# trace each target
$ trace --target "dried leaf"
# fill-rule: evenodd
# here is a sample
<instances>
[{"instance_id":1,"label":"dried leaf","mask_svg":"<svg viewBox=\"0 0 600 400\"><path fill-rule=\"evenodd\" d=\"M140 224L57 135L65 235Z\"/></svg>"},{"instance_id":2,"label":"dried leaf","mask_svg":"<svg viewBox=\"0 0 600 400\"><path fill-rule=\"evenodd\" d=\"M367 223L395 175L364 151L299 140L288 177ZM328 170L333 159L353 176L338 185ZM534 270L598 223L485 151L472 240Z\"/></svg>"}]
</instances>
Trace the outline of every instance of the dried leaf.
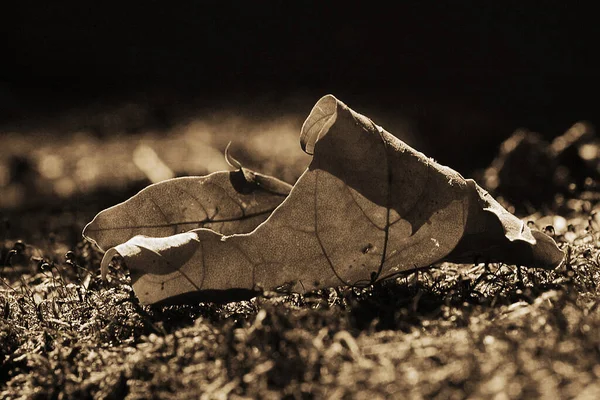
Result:
<instances>
[{"instance_id":1,"label":"dried leaf","mask_svg":"<svg viewBox=\"0 0 600 400\"><path fill-rule=\"evenodd\" d=\"M109 250L101 263L104 275L112 258L117 254L123 257L131 273L134 290L142 302L149 304L167 300L182 301L181 296L198 295L210 299L232 299L231 294L281 286L300 292L336 285L366 284L401 272L427 267L438 261L472 262L476 260L502 261L532 266L553 267L562 261L562 253L551 238L539 232L533 232L518 219L505 210L472 180L465 180L458 172L435 163L330 95L319 100L302 127L300 144L306 152L314 154L312 162L285 199L264 222L251 232L227 235L206 229L197 229L164 238L135 237ZM174 195L170 204L179 208Z\"/></svg>"},{"instance_id":2,"label":"dried leaf","mask_svg":"<svg viewBox=\"0 0 600 400\"><path fill-rule=\"evenodd\" d=\"M289 193L291 186L285 182L243 168L233 172L217 172L204 177L189 177L177 178L150 185L128 200L101 212L84 228L83 235L104 250L124 242L136 235L144 235L154 237L164 237L202 227L224 234L243 233L250 232L266 219L270 214L285 198Z\"/></svg>"}]
</instances>

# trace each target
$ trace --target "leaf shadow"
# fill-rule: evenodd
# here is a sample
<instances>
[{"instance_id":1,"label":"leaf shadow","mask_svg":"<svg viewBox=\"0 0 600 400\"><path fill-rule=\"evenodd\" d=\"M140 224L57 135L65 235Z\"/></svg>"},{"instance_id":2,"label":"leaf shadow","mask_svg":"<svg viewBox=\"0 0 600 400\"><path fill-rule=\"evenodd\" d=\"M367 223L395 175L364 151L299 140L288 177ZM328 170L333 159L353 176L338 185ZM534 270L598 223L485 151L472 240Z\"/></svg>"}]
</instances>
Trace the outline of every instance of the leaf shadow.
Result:
<instances>
[{"instance_id":1,"label":"leaf shadow","mask_svg":"<svg viewBox=\"0 0 600 400\"><path fill-rule=\"evenodd\" d=\"M487 266L475 266L468 270L463 267L452 269L437 267L410 273L401 278L378 282L359 293L355 292L345 295L350 322L353 329L359 332L366 331L399 330L407 332L419 327L445 321L455 327L467 326L470 322L468 317L475 312L494 309L502 305L509 305L519 302L533 303L546 292L553 290L562 290L577 283L568 271L550 271L538 269L521 270L522 267L499 265L492 273Z\"/></svg>"},{"instance_id":2,"label":"leaf shadow","mask_svg":"<svg viewBox=\"0 0 600 400\"><path fill-rule=\"evenodd\" d=\"M450 264L409 273L397 278L379 281L374 284L361 287L353 286L342 286L318 290L304 294L284 292L263 292L258 296L238 301L189 303L185 305L155 305L147 307L152 320L160 323L167 333L193 324L200 318L211 324L226 329L245 328L256 323L257 314L264 310L273 331L296 329L306 330L316 334L322 329L334 332L345 330L356 336L363 332L374 332L387 330L400 331L407 333L431 324L452 327L469 326L471 315L520 302L532 304L547 291L554 290L564 290L571 286L578 286L578 274L574 275L568 271L550 271L535 269L518 271L518 266L496 265L490 270L487 266L457 267Z\"/></svg>"}]
</instances>

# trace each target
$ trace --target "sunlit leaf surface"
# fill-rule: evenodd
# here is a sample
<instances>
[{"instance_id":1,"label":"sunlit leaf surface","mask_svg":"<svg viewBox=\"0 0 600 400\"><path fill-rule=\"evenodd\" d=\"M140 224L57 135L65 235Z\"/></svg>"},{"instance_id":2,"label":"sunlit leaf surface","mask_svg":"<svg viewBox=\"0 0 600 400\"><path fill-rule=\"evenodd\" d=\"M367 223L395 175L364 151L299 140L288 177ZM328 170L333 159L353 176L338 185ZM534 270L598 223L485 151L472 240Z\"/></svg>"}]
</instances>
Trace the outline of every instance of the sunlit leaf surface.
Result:
<instances>
[{"instance_id":1,"label":"sunlit leaf surface","mask_svg":"<svg viewBox=\"0 0 600 400\"><path fill-rule=\"evenodd\" d=\"M279 180L244 169L245 176L242 171L226 172L217 172L204 177L188 177L172 179L149 186L136 195L124 202L101 212L84 229L83 235L93 241L102 249L113 247L137 235L144 235L154 237L164 237L202 227L226 234L250 232L266 219L269 215L285 198L292 187Z\"/></svg>"}]
</instances>

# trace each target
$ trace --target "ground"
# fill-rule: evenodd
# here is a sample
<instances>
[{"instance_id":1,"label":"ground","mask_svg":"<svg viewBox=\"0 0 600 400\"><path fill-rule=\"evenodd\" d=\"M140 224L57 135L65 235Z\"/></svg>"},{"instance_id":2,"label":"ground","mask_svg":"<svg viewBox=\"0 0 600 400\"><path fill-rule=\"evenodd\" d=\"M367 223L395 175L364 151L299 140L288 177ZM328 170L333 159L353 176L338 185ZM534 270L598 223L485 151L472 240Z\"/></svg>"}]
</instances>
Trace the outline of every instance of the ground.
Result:
<instances>
[{"instance_id":1,"label":"ground","mask_svg":"<svg viewBox=\"0 0 600 400\"><path fill-rule=\"evenodd\" d=\"M529 219L554 237L567 256L562 266L550 271L500 264L438 264L429 269L363 288L339 287L303 295L269 292L248 301L219 304L207 303L165 307L141 306L124 276L110 284L99 279L100 252L80 237L83 226L100 210L127 198L149 182L131 156L140 145L150 146L175 175L202 174L227 167L220 153L233 138L232 152L247 165L293 183L309 159L298 150L297 139L301 119L293 115L250 125L242 142L236 132L248 125L245 119L227 117L228 125L218 123L219 115L200 121L192 119L168 130L146 129L144 110L131 107L120 114L112 110L83 121L61 120L46 131L20 126L3 134L3 153L0 159L1 208L4 226L0 227L1 274L0 303L0 399L88 398L115 399L179 398L358 398L499 398L600 398L600 216L597 190L578 190L551 196L546 202L510 199L517 213L524 203ZM125 135L104 135L96 126L118 128L135 126L135 131ZM57 141L55 131L73 125L84 126L81 131L69 130ZM134 118L123 122L118 115Z\"/></svg>"}]
</instances>

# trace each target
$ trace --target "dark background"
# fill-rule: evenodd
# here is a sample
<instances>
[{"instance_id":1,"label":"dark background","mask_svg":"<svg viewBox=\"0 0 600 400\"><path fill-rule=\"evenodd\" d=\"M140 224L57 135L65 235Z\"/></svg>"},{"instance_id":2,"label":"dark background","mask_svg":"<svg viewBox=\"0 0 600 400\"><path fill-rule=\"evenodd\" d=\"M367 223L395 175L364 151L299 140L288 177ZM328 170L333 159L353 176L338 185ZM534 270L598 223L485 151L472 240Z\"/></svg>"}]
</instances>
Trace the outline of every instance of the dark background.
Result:
<instances>
[{"instance_id":1,"label":"dark background","mask_svg":"<svg viewBox=\"0 0 600 400\"><path fill-rule=\"evenodd\" d=\"M1 13L2 45L0 77L1 121L35 120L40 115L56 114L85 103L116 102L129 97L146 98L151 102L231 107L263 107L269 112L278 113L280 103L305 115L320 96L331 92L357 110L385 116L399 115L409 117L433 157L461 168L488 162L498 143L520 126L540 132L548 138L556 137L580 119L598 123L597 92L597 20L593 12L561 2L523 2L494 2L476 7L456 2L404 2L383 7L364 1L360 7L338 2L205 2L185 0L173 2L139 1L90 4L79 1L47 2L14 2Z\"/></svg>"}]
</instances>

